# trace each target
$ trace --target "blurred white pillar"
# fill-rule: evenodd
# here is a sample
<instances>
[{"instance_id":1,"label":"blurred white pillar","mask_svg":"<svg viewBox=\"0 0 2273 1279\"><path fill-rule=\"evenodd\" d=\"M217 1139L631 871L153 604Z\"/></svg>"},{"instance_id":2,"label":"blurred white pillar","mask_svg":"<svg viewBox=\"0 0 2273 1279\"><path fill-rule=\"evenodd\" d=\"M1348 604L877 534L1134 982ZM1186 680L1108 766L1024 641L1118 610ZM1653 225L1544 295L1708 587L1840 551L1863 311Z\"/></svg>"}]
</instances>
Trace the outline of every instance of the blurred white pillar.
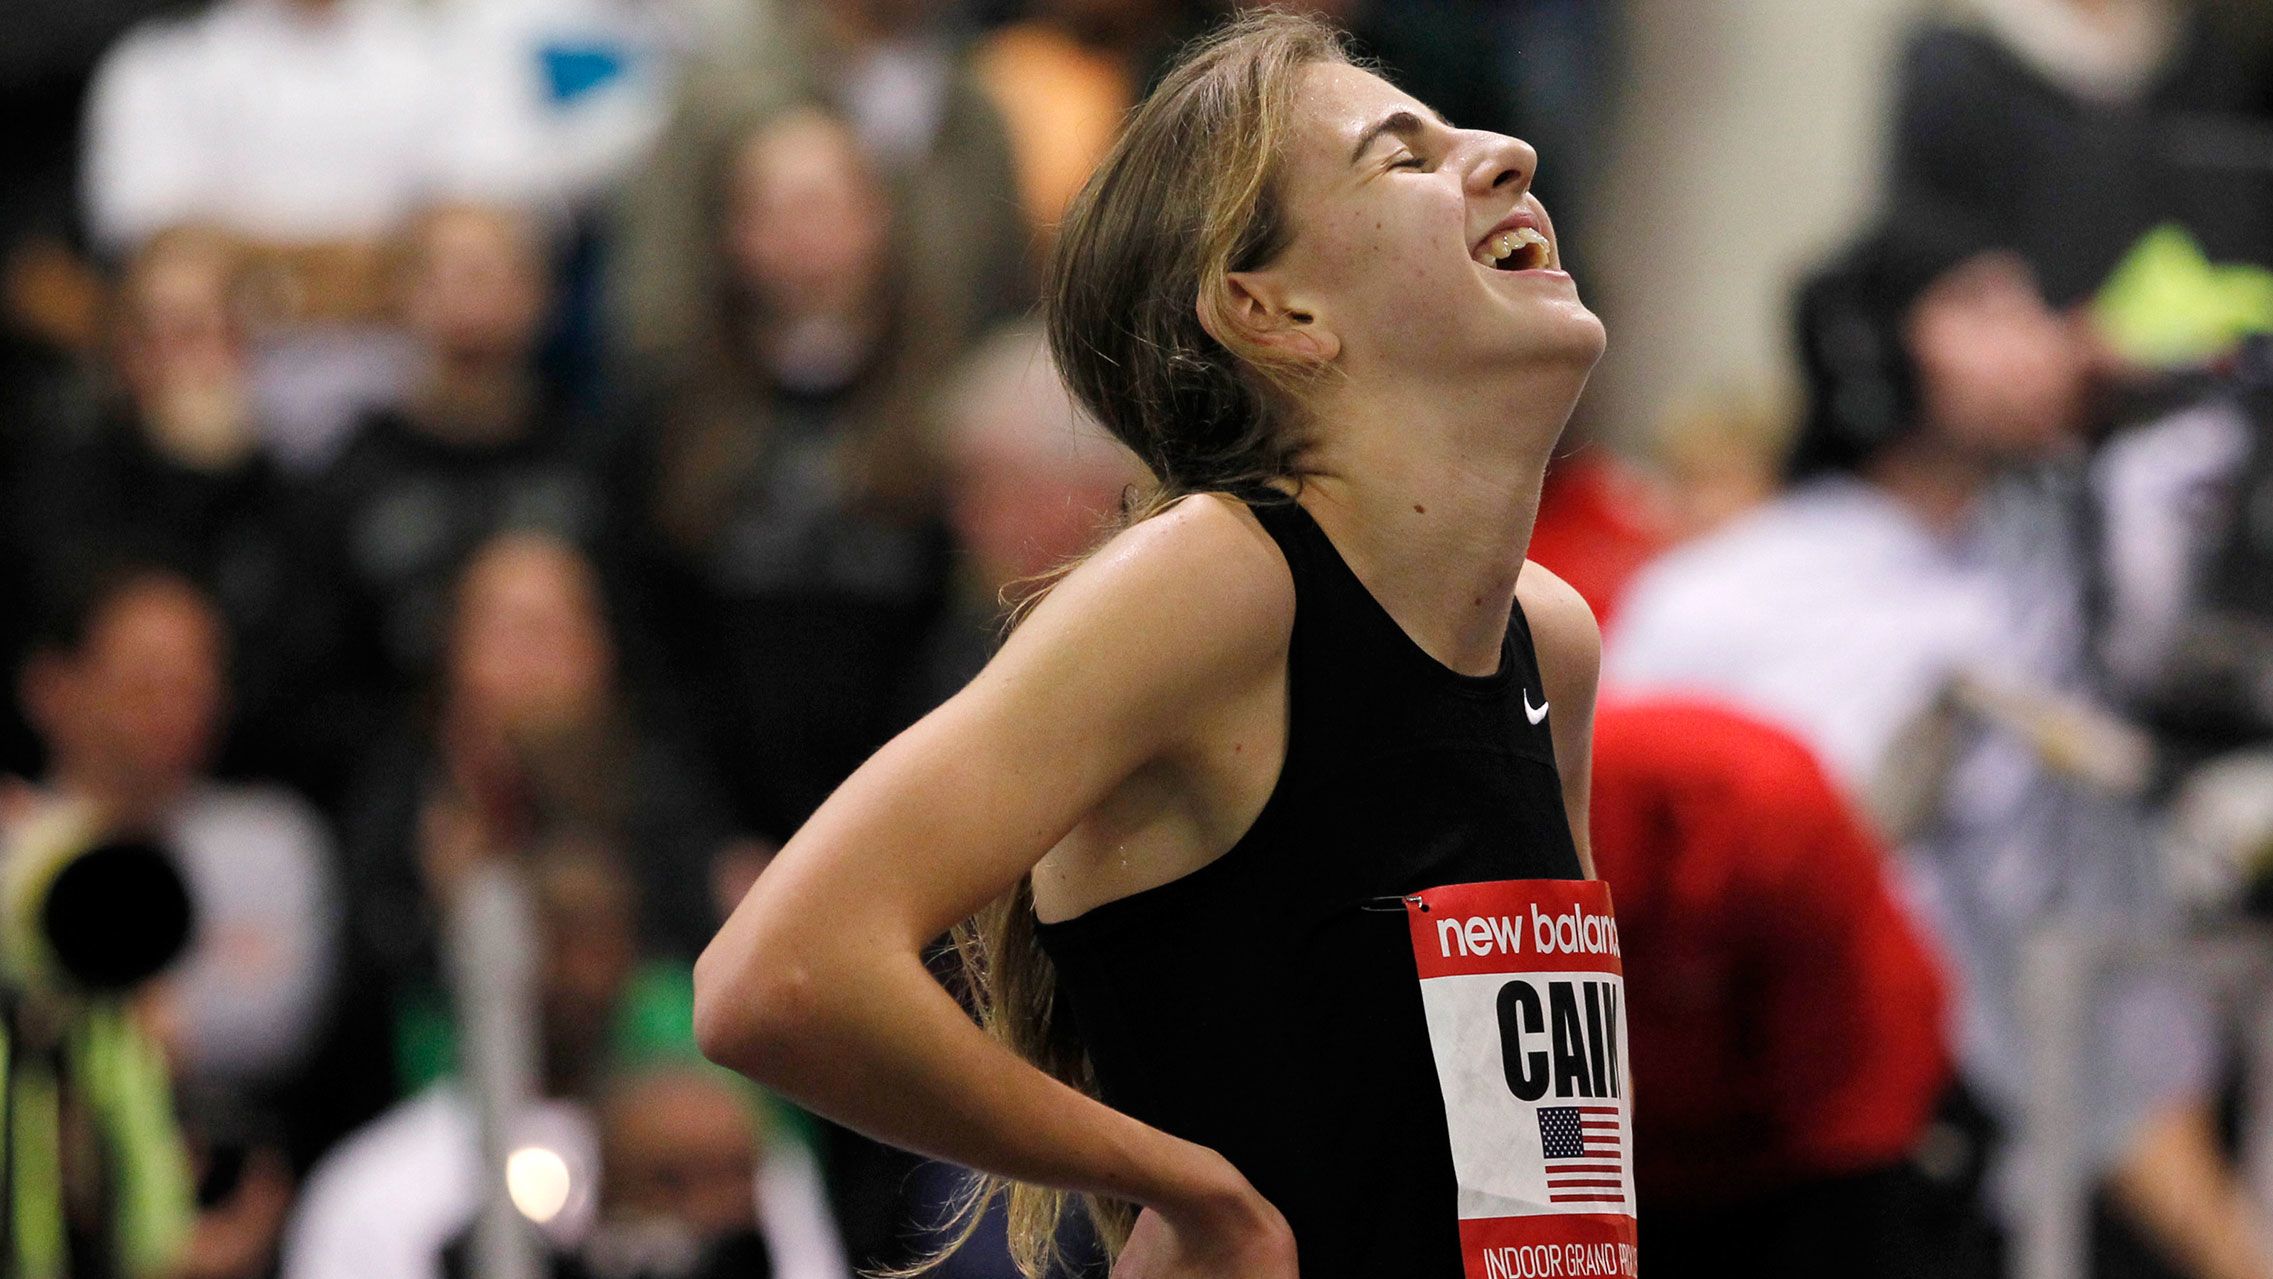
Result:
<instances>
[{"instance_id":1,"label":"blurred white pillar","mask_svg":"<svg viewBox=\"0 0 2273 1279\"><path fill-rule=\"evenodd\" d=\"M1798 272L1856 228L1878 201L1894 62L1913 23L1940 6L1932 0L1627 0L1626 87L1598 200L1578 221L1589 275L1581 292L1610 321L1610 351L1597 372L1586 415L1612 443L1639 444L1671 407L1700 391L1780 392L1791 384L1786 296Z\"/></svg>"},{"instance_id":2,"label":"blurred white pillar","mask_svg":"<svg viewBox=\"0 0 2273 1279\"><path fill-rule=\"evenodd\" d=\"M507 1171L513 1129L538 1094L540 1069L538 973L542 960L534 903L520 864L493 857L470 870L446 912L444 947L458 1026L459 1072L476 1110L483 1171L481 1202L471 1241L471 1270L480 1279L538 1279L544 1269L535 1230L517 1207L509 1189Z\"/></svg>"},{"instance_id":3,"label":"blurred white pillar","mask_svg":"<svg viewBox=\"0 0 2273 1279\"><path fill-rule=\"evenodd\" d=\"M2020 1136L2024 1167L2019 1220L2015 1226L2008 1272L2015 1279L2080 1279L2088 1273L2091 1172L2081 1141L2086 1122L2081 1075L2088 1055L2090 993L2096 984L2103 956L2101 944L2077 922L2057 918L2040 923L2023 944L2020 996L2029 1078Z\"/></svg>"}]
</instances>

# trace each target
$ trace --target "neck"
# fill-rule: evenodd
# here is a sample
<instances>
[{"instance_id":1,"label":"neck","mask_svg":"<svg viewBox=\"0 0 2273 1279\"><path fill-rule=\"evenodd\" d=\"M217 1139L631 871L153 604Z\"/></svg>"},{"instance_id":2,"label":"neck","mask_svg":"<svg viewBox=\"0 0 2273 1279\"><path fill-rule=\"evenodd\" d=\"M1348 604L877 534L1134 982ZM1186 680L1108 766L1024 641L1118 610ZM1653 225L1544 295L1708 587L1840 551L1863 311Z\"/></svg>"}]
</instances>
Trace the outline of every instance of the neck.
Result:
<instances>
[{"instance_id":1,"label":"neck","mask_svg":"<svg viewBox=\"0 0 2273 1279\"><path fill-rule=\"evenodd\" d=\"M548 1045L542 1056L540 1087L544 1096L553 1099L589 1101L594 1099L598 1091L596 1086L605 1049L601 1042L561 1045Z\"/></svg>"},{"instance_id":2,"label":"neck","mask_svg":"<svg viewBox=\"0 0 2273 1279\"><path fill-rule=\"evenodd\" d=\"M1545 469L1586 377L1584 369L1546 379L1535 372L1503 386L1471 385L1465 393L1395 384L1372 394L1345 388L1325 415L1324 443L1313 452L1319 474L1305 485L1301 500L1371 592L1424 650L1453 670L1480 675L1496 671L1537 513Z\"/></svg>"},{"instance_id":3,"label":"neck","mask_svg":"<svg viewBox=\"0 0 2273 1279\"><path fill-rule=\"evenodd\" d=\"M833 390L850 383L875 351L878 337L874 318L860 313L814 313L783 321L758 335L760 358L777 381L784 386L803 391Z\"/></svg>"},{"instance_id":4,"label":"neck","mask_svg":"<svg viewBox=\"0 0 2273 1279\"><path fill-rule=\"evenodd\" d=\"M1992 478L1991 466L1976 458L1968 457L1922 431L1894 445L1873 460L1865 471L1865 478L1928 527L1944 535L1958 531Z\"/></svg>"},{"instance_id":5,"label":"neck","mask_svg":"<svg viewBox=\"0 0 2273 1279\"><path fill-rule=\"evenodd\" d=\"M127 765L107 766L91 761L61 761L53 772L52 785L55 792L93 805L107 828L119 831L148 831L182 796L190 787L192 778L144 773Z\"/></svg>"},{"instance_id":6,"label":"neck","mask_svg":"<svg viewBox=\"0 0 2273 1279\"><path fill-rule=\"evenodd\" d=\"M492 443L515 438L527 429L536 392L527 370L517 362L460 362L444 360L437 363L415 400L415 415L438 435L465 443Z\"/></svg>"}]
</instances>

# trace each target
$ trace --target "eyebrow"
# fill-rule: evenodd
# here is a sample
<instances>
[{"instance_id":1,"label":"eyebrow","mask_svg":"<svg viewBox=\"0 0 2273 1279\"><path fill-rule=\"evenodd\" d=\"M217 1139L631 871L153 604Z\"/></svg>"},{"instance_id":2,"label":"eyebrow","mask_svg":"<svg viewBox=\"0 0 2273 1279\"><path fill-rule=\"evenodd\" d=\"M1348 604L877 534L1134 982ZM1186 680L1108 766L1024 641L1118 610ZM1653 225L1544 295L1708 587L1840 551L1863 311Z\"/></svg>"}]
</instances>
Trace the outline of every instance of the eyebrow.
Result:
<instances>
[{"instance_id":1,"label":"eyebrow","mask_svg":"<svg viewBox=\"0 0 2273 1279\"><path fill-rule=\"evenodd\" d=\"M1379 137L1385 134L1395 135L1402 140L1407 140L1427 127L1426 121L1412 111L1400 109L1389 114L1365 130L1359 137L1351 153L1349 163L1355 165ZM1431 109L1436 121L1448 129L1453 127L1445 117Z\"/></svg>"}]
</instances>

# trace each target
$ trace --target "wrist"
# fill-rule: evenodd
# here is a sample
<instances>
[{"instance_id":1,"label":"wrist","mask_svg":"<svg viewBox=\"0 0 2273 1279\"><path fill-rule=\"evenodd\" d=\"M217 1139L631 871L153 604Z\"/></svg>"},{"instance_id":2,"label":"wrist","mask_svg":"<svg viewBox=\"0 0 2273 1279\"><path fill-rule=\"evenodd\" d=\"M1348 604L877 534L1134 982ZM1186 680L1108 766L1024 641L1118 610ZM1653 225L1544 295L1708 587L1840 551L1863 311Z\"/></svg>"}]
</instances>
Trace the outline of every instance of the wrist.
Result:
<instances>
[{"instance_id":1,"label":"wrist","mask_svg":"<svg viewBox=\"0 0 2273 1279\"><path fill-rule=\"evenodd\" d=\"M1139 1202L1173 1220L1184 1222L1230 1222L1254 1216L1261 1202L1259 1193L1231 1163L1213 1149L1171 1137L1174 1146L1168 1152L1156 1184L1137 1196Z\"/></svg>"}]
</instances>

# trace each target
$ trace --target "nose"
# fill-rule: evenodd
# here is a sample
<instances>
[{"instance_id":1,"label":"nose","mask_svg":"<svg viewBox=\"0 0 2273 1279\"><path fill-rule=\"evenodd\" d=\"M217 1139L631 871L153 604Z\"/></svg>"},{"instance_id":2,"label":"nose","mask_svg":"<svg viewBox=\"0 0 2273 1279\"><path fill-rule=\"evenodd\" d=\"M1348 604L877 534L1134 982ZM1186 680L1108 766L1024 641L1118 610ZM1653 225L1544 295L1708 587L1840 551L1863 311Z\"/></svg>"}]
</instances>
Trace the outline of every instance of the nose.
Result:
<instances>
[{"instance_id":1,"label":"nose","mask_svg":"<svg viewBox=\"0 0 2273 1279\"><path fill-rule=\"evenodd\" d=\"M1475 136L1474 152L1468 171L1468 187L1473 194L1513 194L1519 198L1527 192L1536 174L1538 158L1533 146L1520 139L1494 133L1478 132Z\"/></svg>"}]
</instances>

